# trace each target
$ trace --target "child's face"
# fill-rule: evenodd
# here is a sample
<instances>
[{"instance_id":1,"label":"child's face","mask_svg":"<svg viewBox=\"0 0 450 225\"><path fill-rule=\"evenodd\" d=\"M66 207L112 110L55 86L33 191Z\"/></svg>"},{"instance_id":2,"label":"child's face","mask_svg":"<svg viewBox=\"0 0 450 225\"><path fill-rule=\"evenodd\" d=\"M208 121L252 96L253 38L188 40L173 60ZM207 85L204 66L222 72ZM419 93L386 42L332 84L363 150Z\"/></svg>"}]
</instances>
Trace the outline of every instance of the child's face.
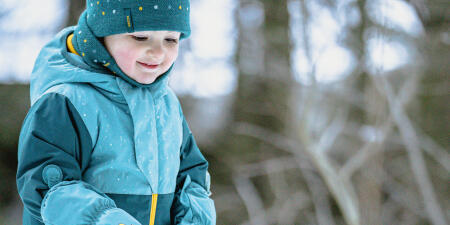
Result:
<instances>
[{"instance_id":1,"label":"child's face","mask_svg":"<svg viewBox=\"0 0 450 225\"><path fill-rule=\"evenodd\" d=\"M104 38L106 48L115 60L122 71L127 75L136 81L143 84L149 84L154 82L156 78L167 71L176 59L178 55L180 32L170 31L142 31L144 32L126 33L107 36Z\"/></svg>"}]
</instances>

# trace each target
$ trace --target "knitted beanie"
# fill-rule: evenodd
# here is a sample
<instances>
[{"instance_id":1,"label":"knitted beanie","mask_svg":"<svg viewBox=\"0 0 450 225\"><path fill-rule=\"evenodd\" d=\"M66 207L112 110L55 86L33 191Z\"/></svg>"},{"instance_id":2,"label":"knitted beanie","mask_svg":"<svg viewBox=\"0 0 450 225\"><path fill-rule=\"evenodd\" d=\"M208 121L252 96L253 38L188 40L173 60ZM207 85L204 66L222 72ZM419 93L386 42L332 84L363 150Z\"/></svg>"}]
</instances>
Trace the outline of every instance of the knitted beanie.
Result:
<instances>
[{"instance_id":1,"label":"knitted beanie","mask_svg":"<svg viewBox=\"0 0 450 225\"><path fill-rule=\"evenodd\" d=\"M114 74L119 76L136 86L148 86L152 84L142 84L135 81L123 72L101 42L101 38L109 35L142 31L161 30L177 31L181 33L180 40L187 38L190 34L190 22L189 18L190 6L189 0L87 0L86 5L86 9L81 15L74 31L72 43L76 50L87 64L97 69L102 69L106 68ZM172 70L172 66L166 73L159 77L163 77Z\"/></svg>"}]
</instances>

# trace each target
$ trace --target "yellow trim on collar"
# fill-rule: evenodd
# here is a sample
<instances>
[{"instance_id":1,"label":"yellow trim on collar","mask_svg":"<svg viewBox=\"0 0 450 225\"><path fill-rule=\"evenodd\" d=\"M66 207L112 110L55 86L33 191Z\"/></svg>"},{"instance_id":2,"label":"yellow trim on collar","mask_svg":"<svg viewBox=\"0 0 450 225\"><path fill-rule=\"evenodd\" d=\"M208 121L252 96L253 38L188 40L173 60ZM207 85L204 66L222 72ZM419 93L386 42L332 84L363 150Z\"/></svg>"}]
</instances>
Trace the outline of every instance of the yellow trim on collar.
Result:
<instances>
[{"instance_id":1,"label":"yellow trim on collar","mask_svg":"<svg viewBox=\"0 0 450 225\"><path fill-rule=\"evenodd\" d=\"M73 46L72 40L74 35L73 33L69 35L66 41L67 47L71 53L73 53L77 55L79 55L76 51L74 47Z\"/></svg>"},{"instance_id":2,"label":"yellow trim on collar","mask_svg":"<svg viewBox=\"0 0 450 225\"><path fill-rule=\"evenodd\" d=\"M149 225L154 225L155 223L156 210L157 206L157 202L158 194L152 194L151 210L150 214L150 218Z\"/></svg>"}]
</instances>

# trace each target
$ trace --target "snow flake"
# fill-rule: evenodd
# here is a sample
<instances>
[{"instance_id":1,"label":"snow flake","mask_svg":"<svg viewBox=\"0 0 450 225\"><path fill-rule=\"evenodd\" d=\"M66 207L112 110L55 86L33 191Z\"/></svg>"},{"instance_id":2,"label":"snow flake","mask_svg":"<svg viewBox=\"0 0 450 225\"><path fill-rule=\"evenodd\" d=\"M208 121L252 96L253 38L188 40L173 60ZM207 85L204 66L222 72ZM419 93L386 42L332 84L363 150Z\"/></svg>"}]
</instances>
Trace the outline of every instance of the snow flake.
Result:
<instances>
[{"instance_id":1,"label":"snow flake","mask_svg":"<svg viewBox=\"0 0 450 225\"><path fill-rule=\"evenodd\" d=\"M154 9L157 10L158 9L158 5L154 5Z\"/></svg>"}]
</instances>

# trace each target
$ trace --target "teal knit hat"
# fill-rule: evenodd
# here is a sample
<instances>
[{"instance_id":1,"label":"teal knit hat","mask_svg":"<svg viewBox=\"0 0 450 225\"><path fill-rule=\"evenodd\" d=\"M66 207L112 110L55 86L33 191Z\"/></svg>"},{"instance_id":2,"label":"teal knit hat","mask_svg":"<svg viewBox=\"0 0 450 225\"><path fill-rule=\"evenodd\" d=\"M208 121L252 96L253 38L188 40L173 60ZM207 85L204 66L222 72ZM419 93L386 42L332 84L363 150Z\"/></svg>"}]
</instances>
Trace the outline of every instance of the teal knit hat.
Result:
<instances>
[{"instance_id":1,"label":"teal knit hat","mask_svg":"<svg viewBox=\"0 0 450 225\"><path fill-rule=\"evenodd\" d=\"M181 33L180 39L186 39L190 34L190 19L189 21L190 5L189 0L87 0L86 5L86 9L81 15L74 32L74 36L72 42L76 50L87 64L97 69L107 69L131 83L137 86L147 86L152 85L141 84L128 77L118 66L113 58L102 43L101 38L110 35L124 33L129 33L141 31L162 30L176 31ZM170 73L171 67L166 73ZM164 74L159 77L165 77Z\"/></svg>"},{"instance_id":2,"label":"teal knit hat","mask_svg":"<svg viewBox=\"0 0 450 225\"><path fill-rule=\"evenodd\" d=\"M158 30L168 30L181 32L182 39L190 35L189 17L190 4L188 0L88 0L86 8L87 14L87 24L92 30L95 36L102 37L115 34L139 31Z\"/></svg>"}]
</instances>

